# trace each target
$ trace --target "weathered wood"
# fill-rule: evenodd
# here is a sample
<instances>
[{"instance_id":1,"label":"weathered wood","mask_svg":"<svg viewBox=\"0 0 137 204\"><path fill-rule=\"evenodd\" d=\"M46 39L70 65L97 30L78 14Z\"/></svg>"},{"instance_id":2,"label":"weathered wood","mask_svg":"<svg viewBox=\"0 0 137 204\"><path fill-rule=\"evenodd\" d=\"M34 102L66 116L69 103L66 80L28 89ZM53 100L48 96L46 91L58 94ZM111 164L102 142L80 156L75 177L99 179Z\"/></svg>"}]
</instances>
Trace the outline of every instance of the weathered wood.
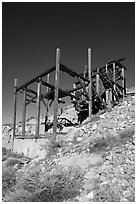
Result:
<instances>
[{"instance_id":1,"label":"weathered wood","mask_svg":"<svg viewBox=\"0 0 137 204\"><path fill-rule=\"evenodd\" d=\"M26 101L26 106L30 104L31 102L35 103L37 102L33 100L37 99L37 96L36 96L31 99L30 100L26 99L27 103Z\"/></svg>"},{"instance_id":2,"label":"weathered wood","mask_svg":"<svg viewBox=\"0 0 137 204\"><path fill-rule=\"evenodd\" d=\"M70 90L66 90L67 94L68 93L74 92L74 96L75 95L75 91L82 89L82 88L81 84L80 86L73 85L74 89ZM87 87L89 83L87 83L86 82L85 87Z\"/></svg>"},{"instance_id":3,"label":"weathered wood","mask_svg":"<svg viewBox=\"0 0 137 204\"><path fill-rule=\"evenodd\" d=\"M82 87L86 97L89 99L87 100L90 100L89 95L86 89L85 85L82 81L81 78L78 77L78 79Z\"/></svg>"},{"instance_id":4,"label":"weathered wood","mask_svg":"<svg viewBox=\"0 0 137 204\"><path fill-rule=\"evenodd\" d=\"M18 85L18 81L16 78L14 81L14 114L13 118L14 116L13 123L13 138L11 139L13 139L12 143L12 147L11 149L13 152L14 146L14 142L16 127L16 121L17 107L17 91L16 90Z\"/></svg>"},{"instance_id":5,"label":"weathered wood","mask_svg":"<svg viewBox=\"0 0 137 204\"><path fill-rule=\"evenodd\" d=\"M110 87L109 94L109 101L112 102L112 89Z\"/></svg>"},{"instance_id":6,"label":"weathered wood","mask_svg":"<svg viewBox=\"0 0 137 204\"><path fill-rule=\"evenodd\" d=\"M106 89L106 103L108 106L109 102L109 89ZM108 65L106 63L106 75L108 75Z\"/></svg>"},{"instance_id":7,"label":"weathered wood","mask_svg":"<svg viewBox=\"0 0 137 204\"><path fill-rule=\"evenodd\" d=\"M39 136L39 132L40 118L40 103L41 89L41 81L38 82L37 91L37 102L36 107L37 105L36 110L36 126L35 137L38 138Z\"/></svg>"},{"instance_id":8,"label":"weathered wood","mask_svg":"<svg viewBox=\"0 0 137 204\"><path fill-rule=\"evenodd\" d=\"M33 94L33 96L27 93L26 92L26 96L29 96L27 97L33 98L34 96ZM23 90L19 90L18 92L23 94Z\"/></svg>"},{"instance_id":9,"label":"weathered wood","mask_svg":"<svg viewBox=\"0 0 137 204\"><path fill-rule=\"evenodd\" d=\"M73 77L79 77L84 81L85 81L89 82L90 81L86 78L77 73L69 68L62 64L60 64L60 70L66 72L72 76Z\"/></svg>"},{"instance_id":10,"label":"weathered wood","mask_svg":"<svg viewBox=\"0 0 137 204\"><path fill-rule=\"evenodd\" d=\"M91 72L91 48L88 48L88 78L90 82L89 85L88 89L89 93L89 117L91 117L92 113L92 87Z\"/></svg>"},{"instance_id":11,"label":"weathered wood","mask_svg":"<svg viewBox=\"0 0 137 204\"><path fill-rule=\"evenodd\" d=\"M49 105L48 99L46 99L45 108L46 108L45 113L45 133L47 130L46 125L48 117L48 113ZM47 78L47 82L49 85L49 81L50 77L49 79L50 75L48 73ZM48 93L49 89L49 87L46 88L46 93Z\"/></svg>"},{"instance_id":12,"label":"weathered wood","mask_svg":"<svg viewBox=\"0 0 137 204\"><path fill-rule=\"evenodd\" d=\"M55 70L57 68L54 66L52 67L41 74L37 76L31 80L21 86L17 88L17 92L21 89L22 89L26 87L39 79L49 74Z\"/></svg>"},{"instance_id":13,"label":"weathered wood","mask_svg":"<svg viewBox=\"0 0 137 204\"><path fill-rule=\"evenodd\" d=\"M73 89L74 93L73 91L74 95L76 94L76 90L75 89L77 88L75 83L73 83ZM73 102L74 101L77 99L73 98Z\"/></svg>"},{"instance_id":14,"label":"weathered wood","mask_svg":"<svg viewBox=\"0 0 137 204\"><path fill-rule=\"evenodd\" d=\"M33 94L37 95L37 94L34 90L30 89L28 87L26 88L27 92L33 93Z\"/></svg>"},{"instance_id":15,"label":"weathered wood","mask_svg":"<svg viewBox=\"0 0 137 204\"><path fill-rule=\"evenodd\" d=\"M25 132L26 118L26 91L28 90L24 89L23 92L23 106L22 119L22 136L25 136Z\"/></svg>"},{"instance_id":16,"label":"weathered wood","mask_svg":"<svg viewBox=\"0 0 137 204\"><path fill-rule=\"evenodd\" d=\"M113 63L113 78L114 86L113 84L114 93L116 90L115 80L116 82L115 77L116 69L115 71L116 66L115 68L115 63ZM116 100L116 98L114 94L113 98L115 102Z\"/></svg>"},{"instance_id":17,"label":"weathered wood","mask_svg":"<svg viewBox=\"0 0 137 204\"><path fill-rule=\"evenodd\" d=\"M122 73L121 72L122 78L122 83L123 91L122 92L123 98L124 100L125 92L125 78L124 73L124 69L123 66L121 71Z\"/></svg>"},{"instance_id":18,"label":"weathered wood","mask_svg":"<svg viewBox=\"0 0 137 204\"><path fill-rule=\"evenodd\" d=\"M98 94L99 96L99 89L100 91L99 82L99 68L97 69L96 80L96 91Z\"/></svg>"},{"instance_id":19,"label":"weathered wood","mask_svg":"<svg viewBox=\"0 0 137 204\"><path fill-rule=\"evenodd\" d=\"M63 95L62 98L68 96L70 96L72 98L78 99L75 95L70 93L68 89L68 91L65 91L59 88L59 94L62 94ZM53 91L49 91L49 92L43 95L42 96L40 100L42 100L47 97L48 97L55 92L54 89ZM54 99L54 95L53 98L51 99ZM61 98L61 97L60 96L60 98Z\"/></svg>"},{"instance_id":20,"label":"weathered wood","mask_svg":"<svg viewBox=\"0 0 137 204\"><path fill-rule=\"evenodd\" d=\"M53 127L53 140L51 141L55 142L56 140L56 136L57 122L58 106L58 99L59 83L59 76L60 60L60 50L58 47L56 50L56 64L55 79L55 87L54 102L54 112Z\"/></svg>"},{"instance_id":21,"label":"weathered wood","mask_svg":"<svg viewBox=\"0 0 137 204\"><path fill-rule=\"evenodd\" d=\"M49 83L42 80L41 81L43 86L44 84L47 88L46 91L46 93L48 89L49 91L48 87L52 89L53 91L55 88L55 86L54 86Z\"/></svg>"},{"instance_id":22,"label":"weathered wood","mask_svg":"<svg viewBox=\"0 0 137 204\"><path fill-rule=\"evenodd\" d=\"M106 104L109 105L109 89L106 89Z\"/></svg>"}]
</instances>

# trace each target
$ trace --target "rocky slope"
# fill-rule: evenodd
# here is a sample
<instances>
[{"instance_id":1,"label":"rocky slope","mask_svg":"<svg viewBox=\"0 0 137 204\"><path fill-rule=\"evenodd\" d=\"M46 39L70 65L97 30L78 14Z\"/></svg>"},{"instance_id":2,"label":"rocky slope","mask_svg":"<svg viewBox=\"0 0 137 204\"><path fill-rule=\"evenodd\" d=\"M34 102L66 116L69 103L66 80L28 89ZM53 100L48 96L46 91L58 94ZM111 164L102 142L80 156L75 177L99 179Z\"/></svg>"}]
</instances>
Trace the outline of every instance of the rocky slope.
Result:
<instances>
[{"instance_id":1,"label":"rocky slope","mask_svg":"<svg viewBox=\"0 0 137 204\"><path fill-rule=\"evenodd\" d=\"M60 146L56 151L55 155L51 157L50 165L56 164L61 165L65 168L72 167L78 167L81 169L84 176L82 186L77 196L67 200L71 202L87 202L91 201L110 202L131 202L135 201L135 96L128 96L116 106L109 110L109 109L92 117L93 118L85 120L82 125L75 127L69 128L68 133L63 135L57 135L57 141L59 142ZM44 172L44 163L47 158L46 156L44 160L39 158L33 160L22 168L28 169L32 166L36 166L39 161L40 167ZM73 119L73 113L72 115L72 121ZM65 116L70 114L66 114Z\"/></svg>"}]
</instances>

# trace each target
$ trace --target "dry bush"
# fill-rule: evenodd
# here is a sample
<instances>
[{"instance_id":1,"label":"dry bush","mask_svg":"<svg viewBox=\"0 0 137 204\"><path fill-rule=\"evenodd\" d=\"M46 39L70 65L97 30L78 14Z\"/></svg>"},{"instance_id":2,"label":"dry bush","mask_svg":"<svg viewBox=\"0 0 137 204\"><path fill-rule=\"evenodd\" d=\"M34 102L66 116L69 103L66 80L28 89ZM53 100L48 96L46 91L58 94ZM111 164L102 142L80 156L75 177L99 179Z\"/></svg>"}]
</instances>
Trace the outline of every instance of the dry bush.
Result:
<instances>
[{"instance_id":1,"label":"dry bush","mask_svg":"<svg viewBox=\"0 0 137 204\"><path fill-rule=\"evenodd\" d=\"M31 167L29 165L27 168L23 168L18 171L16 177L16 184L14 188L14 193L13 191L7 194L9 195L4 197L6 201L15 202L57 202L66 201L69 199L76 197L80 192L80 188L82 188L82 184L83 176L81 169L74 167L69 167L66 169L60 165L55 165L54 167L50 167L52 166L46 162L45 164L36 164ZM23 194L21 193L24 192Z\"/></svg>"}]
</instances>

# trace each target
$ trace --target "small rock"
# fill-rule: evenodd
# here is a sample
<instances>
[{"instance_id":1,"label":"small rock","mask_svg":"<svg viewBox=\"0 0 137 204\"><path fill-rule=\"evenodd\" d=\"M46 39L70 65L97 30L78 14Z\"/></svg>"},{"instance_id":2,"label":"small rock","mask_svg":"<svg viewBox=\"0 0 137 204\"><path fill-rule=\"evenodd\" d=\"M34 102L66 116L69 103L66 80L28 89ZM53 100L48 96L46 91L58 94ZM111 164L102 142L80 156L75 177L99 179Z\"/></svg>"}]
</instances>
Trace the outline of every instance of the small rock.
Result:
<instances>
[{"instance_id":1,"label":"small rock","mask_svg":"<svg viewBox=\"0 0 137 204\"><path fill-rule=\"evenodd\" d=\"M77 140L77 141L81 142L79 141L82 141L82 137L78 137Z\"/></svg>"},{"instance_id":2,"label":"small rock","mask_svg":"<svg viewBox=\"0 0 137 204\"><path fill-rule=\"evenodd\" d=\"M100 186L105 185L109 184L108 183L108 181L103 181L105 182L100 183Z\"/></svg>"},{"instance_id":3,"label":"small rock","mask_svg":"<svg viewBox=\"0 0 137 204\"><path fill-rule=\"evenodd\" d=\"M97 128L97 124L94 124L91 129L92 131L96 129Z\"/></svg>"},{"instance_id":4,"label":"small rock","mask_svg":"<svg viewBox=\"0 0 137 204\"><path fill-rule=\"evenodd\" d=\"M129 190L125 190L124 192L123 190L123 195L125 198L133 196L132 195L132 194Z\"/></svg>"},{"instance_id":5,"label":"small rock","mask_svg":"<svg viewBox=\"0 0 137 204\"><path fill-rule=\"evenodd\" d=\"M122 202L129 202L128 199L124 198L123 198L119 201Z\"/></svg>"},{"instance_id":6,"label":"small rock","mask_svg":"<svg viewBox=\"0 0 137 204\"><path fill-rule=\"evenodd\" d=\"M92 190L88 195L85 196L89 199L93 199L94 195L94 194Z\"/></svg>"},{"instance_id":7,"label":"small rock","mask_svg":"<svg viewBox=\"0 0 137 204\"><path fill-rule=\"evenodd\" d=\"M104 115L100 115L100 119L101 117L102 119L106 117Z\"/></svg>"}]
</instances>

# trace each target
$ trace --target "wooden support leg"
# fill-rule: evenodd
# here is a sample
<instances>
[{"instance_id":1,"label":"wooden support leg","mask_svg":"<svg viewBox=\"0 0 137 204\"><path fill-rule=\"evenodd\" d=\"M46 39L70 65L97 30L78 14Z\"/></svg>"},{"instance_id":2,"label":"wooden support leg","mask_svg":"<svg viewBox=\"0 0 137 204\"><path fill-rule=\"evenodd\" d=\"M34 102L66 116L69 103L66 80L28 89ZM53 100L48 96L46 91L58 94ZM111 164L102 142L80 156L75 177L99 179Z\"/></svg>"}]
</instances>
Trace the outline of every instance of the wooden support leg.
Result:
<instances>
[{"instance_id":1,"label":"wooden support leg","mask_svg":"<svg viewBox=\"0 0 137 204\"><path fill-rule=\"evenodd\" d=\"M106 103L108 107L109 105L109 89L106 89ZM106 74L108 74L108 65L106 63Z\"/></svg>"},{"instance_id":2,"label":"wooden support leg","mask_svg":"<svg viewBox=\"0 0 137 204\"><path fill-rule=\"evenodd\" d=\"M37 93L37 102L36 107L37 105L36 110L36 129L35 134L36 140L39 136L39 132L40 118L40 104L41 90L41 81L38 82Z\"/></svg>"},{"instance_id":3,"label":"wooden support leg","mask_svg":"<svg viewBox=\"0 0 137 204\"><path fill-rule=\"evenodd\" d=\"M109 91L110 90L106 89L106 101L107 107L109 104Z\"/></svg>"},{"instance_id":4,"label":"wooden support leg","mask_svg":"<svg viewBox=\"0 0 137 204\"><path fill-rule=\"evenodd\" d=\"M46 107L45 120L45 133L47 130L46 125L48 117L48 107L49 103L48 105L48 99L46 99ZM47 83L49 83L49 79L50 75L48 73L47 78ZM47 86L46 91L47 94L49 90L49 89Z\"/></svg>"},{"instance_id":5,"label":"wooden support leg","mask_svg":"<svg viewBox=\"0 0 137 204\"><path fill-rule=\"evenodd\" d=\"M59 82L59 76L60 60L60 50L58 47L56 50L56 64L55 79L55 88L54 103L54 111L53 126L53 137L52 142L54 143L56 140L56 136L57 122L58 106L58 98Z\"/></svg>"},{"instance_id":6,"label":"wooden support leg","mask_svg":"<svg viewBox=\"0 0 137 204\"><path fill-rule=\"evenodd\" d=\"M122 76L122 81L123 93L123 98L124 100L125 90L125 81L124 72L124 68L122 68L122 74L121 72Z\"/></svg>"},{"instance_id":7,"label":"wooden support leg","mask_svg":"<svg viewBox=\"0 0 137 204\"><path fill-rule=\"evenodd\" d=\"M109 92L109 101L112 102L112 89L110 89Z\"/></svg>"},{"instance_id":8,"label":"wooden support leg","mask_svg":"<svg viewBox=\"0 0 137 204\"><path fill-rule=\"evenodd\" d=\"M115 83L115 63L113 63L113 82ZM116 90L116 86L114 83L113 88L115 92ZM114 94L113 98L115 102L116 100L116 98Z\"/></svg>"},{"instance_id":9,"label":"wooden support leg","mask_svg":"<svg viewBox=\"0 0 137 204\"><path fill-rule=\"evenodd\" d=\"M96 80L96 91L99 96L99 88L100 90L99 83L99 68L97 69Z\"/></svg>"},{"instance_id":10,"label":"wooden support leg","mask_svg":"<svg viewBox=\"0 0 137 204\"><path fill-rule=\"evenodd\" d=\"M19 80L15 79L14 84L14 115L13 128L13 134L12 147L11 149L13 152L14 148L14 142L16 127L16 119L17 105L17 95L16 88L17 90L18 81Z\"/></svg>"},{"instance_id":11,"label":"wooden support leg","mask_svg":"<svg viewBox=\"0 0 137 204\"><path fill-rule=\"evenodd\" d=\"M26 118L26 89L24 89L23 92L23 106L22 119L22 135L24 138L25 134L25 130Z\"/></svg>"},{"instance_id":12,"label":"wooden support leg","mask_svg":"<svg viewBox=\"0 0 137 204\"><path fill-rule=\"evenodd\" d=\"M88 51L88 73L89 81L90 81L88 89L89 93L89 100L90 98L89 103L89 117L91 117L92 113L92 88L91 73L91 48L89 48Z\"/></svg>"},{"instance_id":13,"label":"wooden support leg","mask_svg":"<svg viewBox=\"0 0 137 204\"><path fill-rule=\"evenodd\" d=\"M76 84L74 82L73 86L74 90L76 88ZM73 101L76 101L75 97L74 99L73 97ZM76 93L76 91L74 91L74 96Z\"/></svg>"}]
</instances>

